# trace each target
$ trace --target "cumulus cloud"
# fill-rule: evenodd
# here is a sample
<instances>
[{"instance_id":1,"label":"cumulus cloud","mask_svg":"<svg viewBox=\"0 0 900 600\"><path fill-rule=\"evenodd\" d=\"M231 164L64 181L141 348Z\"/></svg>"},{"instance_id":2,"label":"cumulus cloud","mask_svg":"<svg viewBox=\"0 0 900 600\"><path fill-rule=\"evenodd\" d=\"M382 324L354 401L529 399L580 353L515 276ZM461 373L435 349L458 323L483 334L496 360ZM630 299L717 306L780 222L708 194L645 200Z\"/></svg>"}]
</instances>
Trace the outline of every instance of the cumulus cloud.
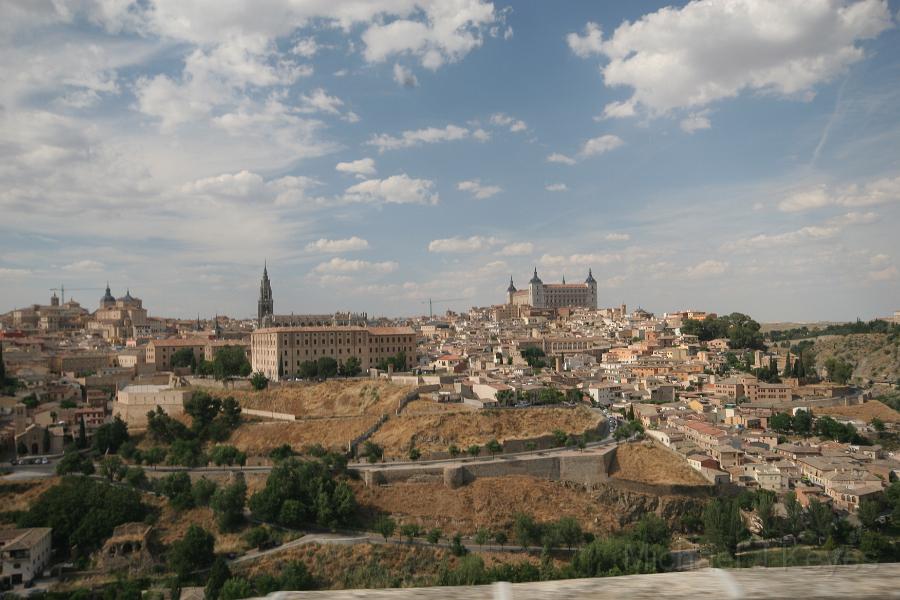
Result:
<instances>
[{"instance_id":1,"label":"cumulus cloud","mask_svg":"<svg viewBox=\"0 0 900 600\"><path fill-rule=\"evenodd\" d=\"M399 268L399 264L395 261L373 262L362 260L349 260L338 257L334 257L328 261L318 264L314 269L314 273L325 274L336 274L359 273L363 272L381 274L391 273L395 271Z\"/></svg>"},{"instance_id":2,"label":"cumulus cloud","mask_svg":"<svg viewBox=\"0 0 900 600\"><path fill-rule=\"evenodd\" d=\"M354 202L385 204L438 204L440 195L434 190L434 182L426 179L419 179L411 178L405 174L401 174L382 179L371 179L363 181L346 189L344 195L345 201Z\"/></svg>"},{"instance_id":3,"label":"cumulus cloud","mask_svg":"<svg viewBox=\"0 0 900 600\"><path fill-rule=\"evenodd\" d=\"M345 239L331 239L321 238L314 242L307 244L306 249L307 252L331 253L337 253L369 249L369 241L355 236Z\"/></svg>"},{"instance_id":4,"label":"cumulus cloud","mask_svg":"<svg viewBox=\"0 0 900 600\"><path fill-rule=\"evenodd\" d=\"M900 201L900 176L881 178L872 182L851 185L835 189L831 186L822 185L802 190L791 194L778 203L778 209L784 212L800 212L830 206L838 206L852 208L875 206Z\"/></svg>"},{"instance_id":5,"label":"cumulus cloud","mask_svg":"<svg viewBox=\"0 0 900 600\"><path fill-rule=\"evenodd\" d=\"M496 113L490 116L490 124L501 127L507 127L513 133L527 131L527 124L523 121L510 116L504 113Z\"/></svg>"},{"instance_id":6,"label":"cumulus cloud","mask_svg":"<svg viewBox=\"0 0 900 600\"><path fill-rule=\"evenodd\" d=\"M710 259L701 262L686 269L686 277L693 279L701 279L724 274L728 267L728 262L719 261Z\"/></svg>"},{"instance_id":7,"label":"cumulus cloud","mask_svg":"<svg viewBox=\"0 0 900 600\"><path fill-rule=\"evenodd\" d=\"M630 116L638 106L654 116L678 109L702 107L745 91L771 93L783 96L808 98L817 84L831 80L865 55L859 41L875 37L893 25L888 4L880 0L722 0L714 2L695 0L682 7L665 7L631 22L624 22L604 41L598 26L589 23L583 36L572 34L567 38L570 48L579 56L601 55L608 61L601 70L606 86L629 88L633 93L626 101L613 103L605 113L609 116Z\"/></svg>"},{"instance_id":8,"label":"cumulus cloud","mask_svg":"<svg viewBox=\"0 0 900 600\"><path fill-rule=\"evenodd\" d=\"M691 134L697 131L711 128L711 123L708 117L702 114L694 113L682 119L679 125L684 132Z\"/></svg>"},{"instance_id":9,"label":"cumulus cloud","mask_svg":"<svg viewBox=\"0 0 900 600\"><path fill-rule=\"evenodd\" d=\"M539 260L539 264L550 267L576 266L589 267L597 265L603 265L622 261L623 257L619 254L604 254L591 253L587 254L555 255L543 254Z\"/></svg>"},{"instance_id":10,"label":"cumulus cloud","mask_svg":"<svg viewBox=\"0 0 900 600\"><path fill-rule=\"evenodd\" d=\"M559 153L552 153L546 157L547 162L564 164L568 165L572 165L576 164L576 160L566 155Z\"/></svg>"},{"instance_id":11,"label":"cumulus cloud","mask_svg":"<svg viewBox=\"0 0 900 600\"><path fill-rule=\"evenodd\" d=\"M417 87L419 84L417 77L411 70L399 64L395 63L393 69L393 78L396 83L404 87L411 88Z\"/></svg>"},{"instance_id":12,"label":"cumulus cloud","mask_svg":"<svg viewBox=\"0 0 900 600\"><path fill-rule=\"evenodd\" d=\"M587 140L583 145L581 150L579 156L584 157L588 157L608 152L619 147L624 144L622 139L615 135L608 134Z\"/></svg>"},{"instance_id":13,"label":"cumulus cloud","mask_svg":"<svg viewBox=\"0 0 900 600\"><path fill-rule=\"evenodd\" d=\"M468 253L485 250L501 242L495 238L491 237L473 236L466 238L457 237L433 240L429 243L428 248L429 252L436 253Z\"/></svg>"},{"instance_id":14,"label":"cumulus cloud","mask_svg":"<svg viewBox=\"0 0 900 600\"><path fill-rule=\"evenodd\" d=\"M566 36L566 40L569 47L575 55L584 58L602 53L602 32L600 26L593 22L588 22L585 27L584 36L577 33L570 33Z\"/></svg>"},{"instance_id":15,"label":"cumulus cloud","mask_svg":"<svg viewBox=\"0 0 900 600\"><path fill-rule=\"evenodd\" d=\"M261 175L245 170L236 173L221 175L199 179L184 185L181 189L187 193L194 193L220 196L245 197L262 190L264 186L264 181Z\"/></svg>"},{"instance_id":16,"label":"cumulus cloud","mask_svg":"<svg viewBox=\"0 0 900 600\"><path fill-rule=\"evenodd\" d=\"M334 169L339 172L357 175L358 176L370 176L376 174L375 161L371 158L364 158L353 161L345 162L339 162Z\"/></svg>"},{"instance_id":17,"label":"cumulus cloud","mask_svg":"<svg viewBox=\"0 0 900 600\"><path fill-rule=\"evenodd\" d=\"M564 183L555 183L553 184L549 184L545 186L545 189L550 192L561 192L568 191L568 186Z\"/></svg>"},{"instance_id":18,"label":"cumulus cloud","mask_svg":"<svg viewBox=\"0 0 900 600\"><path fill-rule=\"evenodd\" d=\"M459 182L457 185L458 190L470 193L475 198L481 200L489 198L501 192L502 190L499 186L491 185L482 185L479 179L467 180Z\"/></svg>"},{"instance_id":19,"label":"cumulus cloud","mask_svg":"<svg viewBox=\"0 0 900 600\"><path fill-rule=\"evenodd\" d=\"M418 146L424 144L432 144L465 139L471 136L480 141L484 141L484 133L481 129L473 132L466 128L450 124L443 128L429 127L424 129L403 131L400 136L393 136L386 134L379 134L372 137L367 144L378 148L380 152Z\"/></svg>"},{"instance_id":20,"label":"cumulus cloud","mask_svg":"<svg viewBox=\"0 0 900 600\"><path fill-rule=\"evenodd\" d=\"M743 250L769 248L771 247L791 245L809 241L825 240L837 236L840 231L840 227L834 226L807 226L799 229L777 234L760 234L746 238L742 238L725 244L723 248L727 250Z\"/></svg>"},{"instance_id":21,"label":"cumulus cloud","mask_svg":"<svg viewBox=\"0 0 900 600\"><path fill-rule=\"evenodd\" d=\"M505 246L500 250L499 254L503 256L524 256L532 254L534 249L533 243L529 242L519 242L517 243L512 243Z\"/></svg>"},{"instance_id":22,"label":"cumulus cloud","mask_svg":"<svg viewBox=\"0 0 900 600\"><path fill-rule=\"evenodd\" d=\"M77 261L67 264L62 267L63 271L76 272L96 272L101 271L106 267L103 263L95 260L87 259Z\"/></svg>"},{"instance_id":23,"label":"cumulus cloud","mask_svg":"<svg viewBox=\"0 0 900 600\"><path fill-rule=\"evenodd\" d=\"M306 37L298 40L294 45L291 50L293 54L301 56L305 58L312 58L319 50L321 48L313 37Z\"/></svg>"}]
</instances>

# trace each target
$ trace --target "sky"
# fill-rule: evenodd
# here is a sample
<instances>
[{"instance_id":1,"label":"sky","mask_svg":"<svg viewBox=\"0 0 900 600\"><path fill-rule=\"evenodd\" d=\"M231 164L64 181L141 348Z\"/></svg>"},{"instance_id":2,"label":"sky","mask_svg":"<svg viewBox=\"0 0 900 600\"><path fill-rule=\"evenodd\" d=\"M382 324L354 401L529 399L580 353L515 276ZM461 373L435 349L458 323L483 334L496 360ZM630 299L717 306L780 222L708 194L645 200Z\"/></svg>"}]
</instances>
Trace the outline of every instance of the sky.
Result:
<instances>
[{"instance_id":1,"label":"sky","mask_svg":"<svg viewBox=\"0 0 900 600\"><path fill-rule=\"evenodd\" d=\"M115 296L131 290L155 316L254 316L264 261L271 277L276 313L317 313L350 310L389 316L426 314L430 297L436 313L504 302L510 275L521 289L536 267L544 282L582 281L593 268L601 306L629 305L659 312L691 308L750 314L761 321L845 320L886 316L900 307L900 2L877 0L716 0L671 4L652 2L430 0L57 0L0 0L0 311L46 301L58 285L93 311L108 280Z\"/></svg>"}]
</instances>

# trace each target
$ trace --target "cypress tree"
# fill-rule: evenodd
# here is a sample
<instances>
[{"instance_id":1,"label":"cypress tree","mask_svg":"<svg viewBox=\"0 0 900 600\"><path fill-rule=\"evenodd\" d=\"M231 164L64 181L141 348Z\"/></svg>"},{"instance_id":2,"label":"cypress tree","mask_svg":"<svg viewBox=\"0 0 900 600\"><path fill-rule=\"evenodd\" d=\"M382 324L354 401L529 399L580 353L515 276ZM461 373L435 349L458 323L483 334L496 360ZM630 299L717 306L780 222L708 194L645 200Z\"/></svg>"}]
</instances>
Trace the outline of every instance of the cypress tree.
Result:
<instances>
[{"instance_id":1,"label":"cypress tree","mask_svg":"<svg viewBox=\"0 0 900 600\"><path fill-rule=\"evenodd\" d=\"M785 359L785 366L782 375L785 379L791 377L793 373L790 352L787 352Z\"/></svg>"},{"instance_id":2,"label":"cypress tree","mask_svg":"<svg viewBox=\"0 0 900 600\"><path fill-rule=\"evenodd\" d=\"M83 449L87 447L86 430L84 418L83 415L80 421L79 428L78 447Z\"/></svg>"}]
</instances>

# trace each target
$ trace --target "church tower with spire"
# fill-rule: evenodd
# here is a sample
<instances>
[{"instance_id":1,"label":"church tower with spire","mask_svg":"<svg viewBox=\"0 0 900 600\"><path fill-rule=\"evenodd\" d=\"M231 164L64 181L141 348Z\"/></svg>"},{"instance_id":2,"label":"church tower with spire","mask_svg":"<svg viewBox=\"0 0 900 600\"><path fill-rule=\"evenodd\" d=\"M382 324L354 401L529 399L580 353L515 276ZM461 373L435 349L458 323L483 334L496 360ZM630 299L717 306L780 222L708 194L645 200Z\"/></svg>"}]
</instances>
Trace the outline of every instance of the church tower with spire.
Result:
<instances>
[{"instance_id":1,"label":"church tower with spire","mask_svg":"<svg viewBox=\"0 0 900 600\"><path fill-rule=\"evenodd\" d=\"M260 291L258 303L258 327L266 327L274 313L274 304L271 285L267 272L267 265L264 263L264 269L260 285Z\"/></svg>"}]
</instances>

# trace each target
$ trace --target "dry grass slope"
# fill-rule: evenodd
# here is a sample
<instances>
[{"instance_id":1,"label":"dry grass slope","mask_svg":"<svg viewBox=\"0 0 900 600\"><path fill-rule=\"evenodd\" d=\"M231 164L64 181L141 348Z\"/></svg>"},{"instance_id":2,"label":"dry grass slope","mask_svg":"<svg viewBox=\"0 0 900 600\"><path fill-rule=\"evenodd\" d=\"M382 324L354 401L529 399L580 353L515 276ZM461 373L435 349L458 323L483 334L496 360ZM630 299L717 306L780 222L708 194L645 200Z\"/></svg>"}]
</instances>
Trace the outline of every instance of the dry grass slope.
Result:
<instances>
[{"instance_id":1,"label":"dry grass slope","mask_svg":"<svg viewBox=\"0 0 900 600\"><path fill-rule=\"evenodd\" d=\"M614 479L622 479L651 484L682 485L709 485L709 482L682 460L669 452L650 443L646 442L622 444L618 446L614 460L610 468L610 477Z\"/></svg>"},{"instance_id":2,"label":"dry grass slope","mask_svg":"<svg viewBox=\"0 0 900 600\"><path fill-rule=\"evenodd\" d=\"M816 415L839 415L869 422L874 418L878 418L885 422L900 423L900 412L897 411L877 400L872 400L860 405L842 406L819 408L815 410Z\"/></svg>"},{"instance_id":3,"label":"dry grass slope","mask_svg":"<svg viewBox=\"0 0 900 600\"><path fill-rule=\"evenodd\" d=\"M319 444L331 450L346 450L349 441L360 435L377 422L378 417L372 416L311 420L291 422L246 422L232 433L227 443L234 445L251 456L264 456L275 448L284 444L289 444L297 451L308 445Z\"/></svg>"},{"instance_id":4,"label":"dry grass slope","mask_svg":"<svg viewBox=\"0 0 900 600\"><path fill-rule=\"evenodd\" d=\"M472 535L478 528L510 530L515 514L522 512L531 514L539 521L552 521L564 516L571 516L577 519L585 529L597 533L606 533L617 528L617 518L607 508L597 504L589 492L581 488L563 483L525 476L509 476L500 478L479 478L465 486L452 490L439 483L401 483L388 486L367 487L356 483L355 492L360 506L372 513L385 512L391 514L401 522L415 522L426 528L439 527L446 533L459 532Z\"/></svg>"},{"instance_id":5,"label":"dry grass slope","mask_svg":"<svg viewBox=\"0 0 900 600\"><path fill-rule=\"evenodd\" d=\"M853 375L854 379L870 379L880 381L896 381L900 376L900 343L889 341L886 334L852 334L841 336L823 336L816 339L814 347L817 366L822 368L828 358L835 357L851 363L855 366Z\"/></svg>"},{"instance_id":6,"label":"dry grass slope","mask_svg":"<svg viewBox=\"0 0 900 600\"><path fill-rule=\"evenodd\" d=\"M400 400L413 388L393 384L385 381L359 380L333 380L320 383L301 383L260 391L228 390L218 390L213 393L220 397L232 396L239 401L242 407L270 411L293 414L300 418L376 415L395 412Z\"/></svg>"},{"instance_id":7,"label":"dry grass slope","mask_svg":"<svg viewBox=\"0 0 900 600\"><path fill-rule=\"evenodd\" d=\"M386 456L404 456L412 442L424 453L446 450L451 443L463 449L473 444L482 445L495 438L501 442L510 439L526 439L550 434L556 429L579 434L597 425L603 418L585 408L570 409L541 407L521 410L495 410L459 413L393 416L376 432L372 439L384 448Z\"/></svg>"}]
</instances>

